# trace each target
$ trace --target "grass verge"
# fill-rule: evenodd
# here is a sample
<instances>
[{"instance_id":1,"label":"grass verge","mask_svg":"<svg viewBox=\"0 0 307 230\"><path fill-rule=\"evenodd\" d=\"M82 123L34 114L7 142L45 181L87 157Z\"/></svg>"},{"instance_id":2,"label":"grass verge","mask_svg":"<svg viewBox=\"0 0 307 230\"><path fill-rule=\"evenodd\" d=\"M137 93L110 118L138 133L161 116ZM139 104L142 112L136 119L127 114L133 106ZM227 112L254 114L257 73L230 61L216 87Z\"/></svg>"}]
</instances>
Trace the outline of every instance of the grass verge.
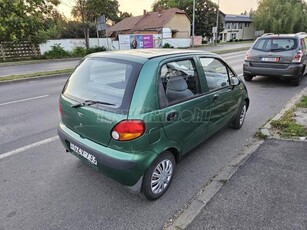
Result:
<instances>
[{"instance_id":1,"label":"grass verge","mask_svg":"<svg viewBox=\"0 0 307 230\"><path fill-rule=\"evenodd\" d=\"M40 72L28 74L18 75L12 75L1 77L0 78L0 82L8 81L13 80L27 79L41 77L45 77L53 75L67 74L71 74L73 70L74 69L65 69L61 70L51 71L44 72Z\"/></svg>"},{"instance_id":2,"label":"grass verge","mask_svg":"<svg viewBox=\"0 0 307 230\"><path fill-rule=\"evenodd\" d=\"M297 104L291 109L286 112L285 113L281 118L282 119L276 120L271 122L272 127L276 128L278 130L278 134L282 137L286 138L295 137L303 137L307 136L307 129L305 126L296 123L294 118L295 114L294 114L298 107L299 108L307 108L307 96L303 96L300 102Z\"/></svg>"}]
</instances>

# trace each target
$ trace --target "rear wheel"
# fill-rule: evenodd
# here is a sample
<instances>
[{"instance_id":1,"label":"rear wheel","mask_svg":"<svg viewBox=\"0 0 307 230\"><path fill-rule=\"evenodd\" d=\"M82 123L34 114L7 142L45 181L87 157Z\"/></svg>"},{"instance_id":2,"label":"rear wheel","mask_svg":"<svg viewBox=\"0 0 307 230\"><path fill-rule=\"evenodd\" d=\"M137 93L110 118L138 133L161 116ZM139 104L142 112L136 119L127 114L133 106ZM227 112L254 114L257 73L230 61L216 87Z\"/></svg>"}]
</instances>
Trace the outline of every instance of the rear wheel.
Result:
<instances>
[{"instance_id":1,"label":"rear wheel","mask_svg":"<svg viewBox=\"0 0 307 230\"><path fill-rule=\"evenodd\" d=\"M236 117L231 126L232 126L232 128L236 129L240 129L243 125L245 118L247 110L247 104L245 100L241 105L239 109Z\"/></svg>"},{"instance_id":2,"label":"rear wheel","mask_svg":"<svg viewBox=\"0 0 307 230\"><path fill-rule=\"evenodd\" d=\"M244 80L247 81L251 81L253 78L253 76L249 75L244 75Z\"/></svg>"},{"instance_id":3,"label":"rear wheel","mask_svg":"<svg viewBox=\"0 0 307 230\"><path fill-rule=\"evenodd\" d=\"M142 188L142 191L145 196L148 200L155 200L159 198L166 192L170 185L172 181L176 163L175 164L175 159L172 153L171 153L167 151L159 155L157 159L155 160L147 171L144 176Z\"/></svg>"},{"instance_id":4,"label":"rear wheel","mask_svg":"<svg viewBox=\"0 0 307 230\"><path fill-rule=\"evenodd\" d=\"M297 76L294 80L291 80L291 84L294 86L299 86L300 84L301 78L302 80L302 75Z\"/></svg>"}]
</instances>

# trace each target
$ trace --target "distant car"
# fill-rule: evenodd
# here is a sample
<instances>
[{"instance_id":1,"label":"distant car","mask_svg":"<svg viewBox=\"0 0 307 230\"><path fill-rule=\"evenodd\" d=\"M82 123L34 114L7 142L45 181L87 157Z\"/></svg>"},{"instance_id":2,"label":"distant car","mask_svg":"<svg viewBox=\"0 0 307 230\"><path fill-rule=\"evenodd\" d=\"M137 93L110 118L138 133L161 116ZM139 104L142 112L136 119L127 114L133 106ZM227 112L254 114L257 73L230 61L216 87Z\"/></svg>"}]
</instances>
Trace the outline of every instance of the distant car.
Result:
<instances>
[{"instance_id":1,"label":"distant car","mask_svg":"<svg viewBox=\"0 0 307 230\"><path fill-rule=\"evenodd\" d=\"M243 73L245 81L250 81L257 75L278 77L291 80L293 85L298 86L302 78L307 72L307 33L302 32L302 33L281 35L273 34L266 34L256 40L249 51L247 51L244 64L243 65Z\"/></svg>"},{"instance_id":2,"label":"distant car","mask_svg":"<svg viewBox=\"0 0 307 230\"><path fill-rule=\"evenodd\" d=\"M223 127L230 125L236 129L241 128L250 102L245 85L237 76L235 72L217 55L205 52L178 50L158 49L154 50L136 50L98 53L87 56L75 70L64 86L60 99L61 121L58 130L59 136L66 150L106 175L135 191L142 191L148 200L158 199L168 188L173 178L176 163L187 153Z\"/></svg>"}]
</instances>

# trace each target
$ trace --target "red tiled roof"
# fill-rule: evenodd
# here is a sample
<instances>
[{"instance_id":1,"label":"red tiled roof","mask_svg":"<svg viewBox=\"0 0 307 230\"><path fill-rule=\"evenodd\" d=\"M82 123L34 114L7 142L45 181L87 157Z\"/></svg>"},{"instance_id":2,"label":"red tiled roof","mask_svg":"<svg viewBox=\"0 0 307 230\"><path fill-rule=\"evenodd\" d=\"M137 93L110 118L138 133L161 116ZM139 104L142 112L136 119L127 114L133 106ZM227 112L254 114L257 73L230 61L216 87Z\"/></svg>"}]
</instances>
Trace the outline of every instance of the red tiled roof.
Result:
<instances>
[{"instance_id":1,"label":"red tiled roof","mask_svg":"<svg viewBox=\"0 0 307 230\"><path fill-rule=\"evenodd\" d=\"M144 15L133 17L127 18L119 22L113 26L106 30L108 34L118 31L137 30L156 29L158 29L164 27L171 19L175 14L186 14L185 12L179 9L175 8L170 8L172 9L163 10L159 12L151 12Z\"/></svg>"}]
</instances>

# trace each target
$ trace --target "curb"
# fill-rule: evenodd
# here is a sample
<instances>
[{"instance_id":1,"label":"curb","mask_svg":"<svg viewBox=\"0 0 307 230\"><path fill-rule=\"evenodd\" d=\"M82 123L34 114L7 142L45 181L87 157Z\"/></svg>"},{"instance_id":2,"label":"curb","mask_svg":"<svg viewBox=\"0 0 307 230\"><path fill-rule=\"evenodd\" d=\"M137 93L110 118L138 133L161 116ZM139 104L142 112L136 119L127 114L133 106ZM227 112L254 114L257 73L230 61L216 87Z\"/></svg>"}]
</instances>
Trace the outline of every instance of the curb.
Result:
<instances>
[{"instance_id":1,"label":"curb","mask_svg":"<svg viewBox=\"0 0 307 230\"><path fill-rule=\"evenodd\" d=\"M11 80L4 81L0 81L0 85L4 85L16 83L21 82L31 81L34 80L39 80L52 78L59 77L57 78L64 77L69 77L70 75L70 73L66 73L62 74L57 74L42 76L31 77L27 78Z\"/></svg>"},{"instance_id":2,"label":"curb","mask_svg":"<svg viewBox=\"0 0 307 230\"><path fill-rule=\"evenodd\" d=\"M292 97L279 113L276 115L271 119L262 127L260 129L261 134L265 137L268 138L284 139L279 137L279 136L272 134L271 135L270 129L272 128L271 123L273 121L279 120L285 113L297 104L300 100L302 96L307 95L307 87L306 87L299 92L299 93ZM296 140L294 139L286 139L284 140ZM301 140L299 141L303 141L305 140Z\"/></svg>"},{"instance_id":3,"label":"curb","mask_svg":"<svg viewBox=\"0 0 307 230\"><path fill-rule=\"evenodd\" d=\"M243 150L243 152L239 154L214 176L208 182L195 196L189 203L184 205L183 208L173 215L173 217L169 221L165 223L163 229L166 230L173 230L184 229L188 227L193 221L201 211L219 191L238 170L243 163L263 144L264 140L256 140L255 138L255 142L250 145L247 149Z\"/></svg>"}]
</instances>

